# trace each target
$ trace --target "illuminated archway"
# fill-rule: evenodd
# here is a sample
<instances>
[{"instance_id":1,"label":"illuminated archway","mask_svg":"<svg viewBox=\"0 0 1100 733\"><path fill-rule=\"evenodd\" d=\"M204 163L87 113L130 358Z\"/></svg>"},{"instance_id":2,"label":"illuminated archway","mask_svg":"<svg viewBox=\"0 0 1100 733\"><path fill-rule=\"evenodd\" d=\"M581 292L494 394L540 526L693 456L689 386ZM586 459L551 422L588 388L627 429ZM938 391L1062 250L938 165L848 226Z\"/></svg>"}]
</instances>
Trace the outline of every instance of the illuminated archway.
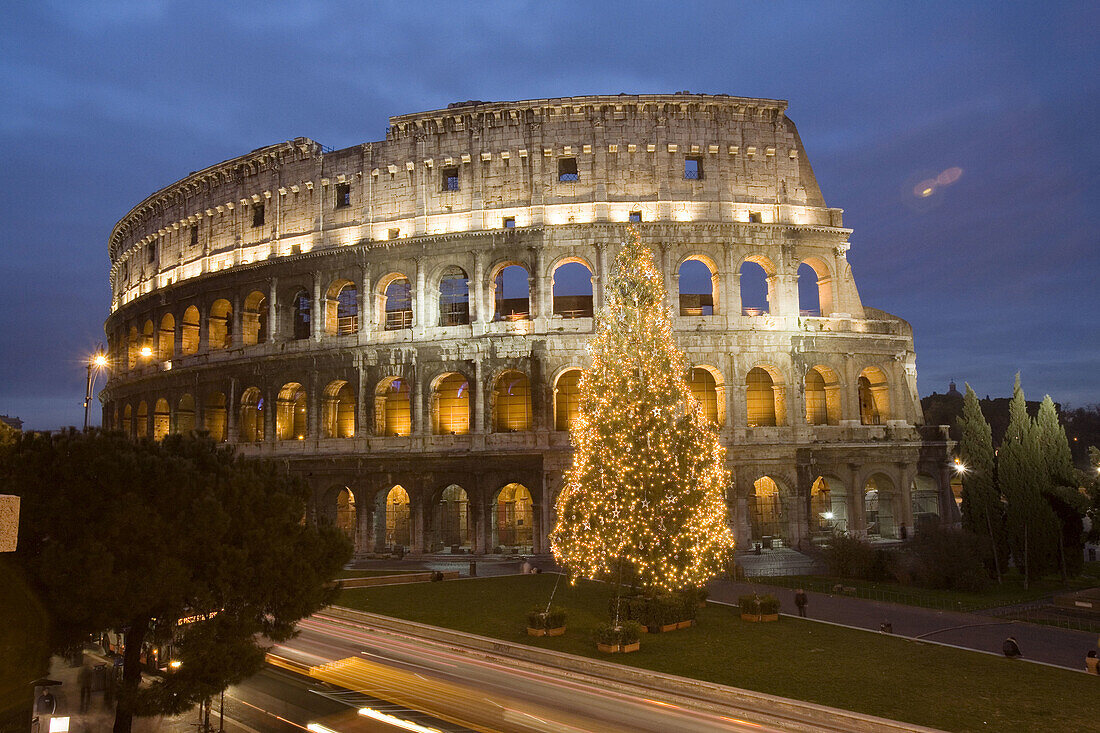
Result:
<instances>
[{"instance_id":1,"label":"illuminated archway","mask_svg":"<svg viewBox=\"0 0 1100 733\"><path fill-rule=\"evenodd\" d=\"M336 380L327 385L324 391L323 414L322 418L323 430L323 438L352 438L355 434L355 395L349 383L343 380Z\"/></svg>"},{"instance_id":2,"label":"illuminated archway","mask_svg":"<svg viewBox=\"0 0 1100 733\"><path fill-rule=\"evenodd\" d=\"M161 320L157 335L157 340L156 351L158 360L162 361L170 361L174 352L175 326L175 321L172 313L165 313Z\"/></svg>"},{"instance_id":3,"label":"illuminated archway","mask_svg":"<svg viewBox=\"0 0 1100 733\"><path fill-rule=\"evenodd\" d=\"M192 394L184 394L180 399L177 405L176 432L180 434L187 435L193 432L196 426L195 409L195 402Z\"/></svg>"},{"instance_id":4,"label":"illuminated archway","mask_svg":"<svg viewBox=\"0 0 1100 733\"><path fill-rule=\"evenodd\" d=\"M181 321L181 352L185 355L191 355L197 353L199 346L200 314L198 308L192 305L185 310Z\"/></svg>"},{"instance_id":5,"label":"illuminated archway","mask_svg":"<svg viewBox=\"0 0 1100 733\"><path fill-rule=\"evenodd\" d=\"M242 344L247 345L254 345L266 342L268 337L268 308L267 297L263 292L253 291L245 298L242 314Z\"/></svg>"},{"instance_id":6,"label":"illuminated archway","mask_svg":"<svg viewBox=\"0 0 1100 733\"><path fill-rule=\"evenodd\" d=\"M890 401L889 386L884 371L875 365L862 370L858 380L858 395L861 423L865 425L879 425L890 419Z\"/></svg>"},{"instance_id":7,"label":"illuminated archway","mask_svg":"<svg viewBox=\"0 0 1100 733\"><path fill-rule=\"evenodd\" d=\"M530 551L533 541L533 506L531 494L526 487L518 483L510 483L501 489L495 502L493 515L494 523L494 545L503 548L515 548L521 551Z\"/></svg>"},{"instance_id":8,"label":"illuminated archway","mask_svg":"<svg viewBox=\"0 0 1100 733\"><path fill-rule=\"evenodd\" d=\"M770 313L775 302L773 289L776 272L775 267L769 259L760 255L753 255L746 258L742 263L739 270L739 286L741 297L741 310L743 316L758 316Z\"/></svg>"},{"instance_id":9,"label":"illuminated archway","mask_svg":"<svg viewBox=\"0 0 1100 733\"><path fill-rule=\"evenodd\" d=\"M779 486L772 477L764 476L754 481L751 508L751 525L753 538L757 540L782 537L785 533L785 512Z\"/></svg>"},{"instance_id":10,"label":"illuminated archway","mask_svg":"<svg viewBox=\"0 0 1100 733\"><path fill-rule=\"evenodd\" d=\"M403 487L396 485L387 492L384 502L385 528L385 546L389 548L409 548L411 541L410 503L409 495Z\"/></svg>"},{"instance_id":11,"label":"illuminated archway","mask_svg":"<svg viewBox=\"0 0 1100 733\"><path fill-rule=\"evenodd\" d=\"M397 377L388 377L379 383L375 392L375 434L383 436L406 436L410 434L412 426L411 420L410 391L408 381Z\"/></svg>"},{"instance_id":12,"label":"illuminated archway","mask_svg":"<svg viewBox=\"0 0 1100 733\"><path fill-rule=\"evenodd\" d=\"M349 488L343 487L336 496L335 519L335 526L351 541L355 544L357 520L355 496Z\"/></svg>"},{"instance_id":13,"label":"illuminated archway","mask_svg":"<svg viewBox=\"0 0 1100 733\"><path fill-rule=\"evenodd\" d=\"M526 375L518 371L510 370L500 375L494 387L493 398L493 432L503 432L526 431L531 429L531 403L529 382Z\"/></svg>"},{"instance_id":14,"label":"illuminated archway","mask_svg":"<svg viewBox=\"0 0 1100 733\"><path fill-rule=\"evenodd\" d=\"M470 387L466 378L460 373L450 373L437 378L432 393L433 433L441 435L462 435L470 433Z\"/></svg>"},{"instance_id":15,"label":"illuminated archway","mask_svg":"<svg viewBox=\"0 0 1100 733\"><path fill-rule=\"evenodd\" d=\"M554 394L555 412L555 429L559 431L568 431L573 421L579 413L580 399L579 383L582 375L581 369L568 369L560 374L555 384Z\"/></svg>"},{"instance_id":16,"label":"illuminated archway","mask_svg":"<svg viewBox=\"0 0 1100 733\"><path fill-rule=\"evenodd\" d=\"M752 368L746 376L746 394L747 422L749 427L759 427L784 425L786 413L785 392L780 372L774 367L766 365Z\"/></svg>"},{"instance_id":17,"label":"illuminated archway","mask_svg":"<svg viewBox=\"0 0 1100 733\"><path fill-rule=\"evenodd\" d=\"M301 384L292 382L283 386L279 393L276 408L276 436L278 440L304 439L307 433L308 421L307 406L307 393Z\"/></svg>"},{"instance_id":18,"label":"illuminated archway","mask_svg":"<svg viewBox=\"0 0 1100 733\"><path fill-rule=\"evenodd\" d=\"M469 511L469 503L466 491L459 486L452 484L443 491L439 506L439 516L440 538L444 547L453 549L458 548L469 549L474 535L472 515Z\"/></svg>"},{"instance_id":19,"label":"illuminated archway","mask_svg":"<svg viewBox=\"0 0 1100 733\"><path fill-rule=\"evenodd\" d=\"M530 274L524 266L517 264L508 264L498 270L493 280L494 320L504 320L508 321L529 320L531 311L530 304Z\"/></svg>"},{"instance_id":20,"label":"illuminated archway","mask_svg":"<svg viewBox=\"0 0 1100 733\"><path fill-rule=\"evenodd\" d=\"M227 440L227 402L226 395L221 392L212 392L206 396L203 406L203 421L204 429L213 440L220 442Z\"/></svg>"},{"instance_id":21,"label":"illuminated archway","mask_svg":"<svg viewBox=\"0 0 1100 733\"><path fill-rule=\"evenodd\" d=\"M466 272L457 266L450 266L443 273L439 282L439 326L446 326L467 325L470 321L469 296L469 281Z\"/></svg>"},{"instance_id":22,"label":"illuminated archway","mask_svg":"<svg viewBox=\"0 0 1100 733\"><path fill-rule=\"evenodd\" d=\"M264 402L261 391L255 387L249 387L243 391L240 402L239 429L239 442L262 442L265 438L264 409Z\"/></svg>"},{"instance_id":23,"label":"illuminated archway","mask_svg":"<svg viewBox=\"0 0 1100 733\"><path fill-rule=\"evenodd\" d=\"M554 315L569 319L592 317L593 307L592 270L583 262L575 260L563 262L554 270L552 278L553 311Z\"/></svg>"},{"instance_id":24,"label":"illuminated archway","mask_svg":"<svg viewBox=\"0 0 1100 733\"><path fill-rule=\"evenodd\" d=\"M724 388L720 382L715 376L716 372L706 367L695 367L690 372L688 382L693 396L700 405L704 417L716 427L725 424L725 409Z\"/></svg>"},{"instance_id":25,"label":"illuminated archway","mask_svg":"<svg viewBox=\"0 0 1100 733\"><path fill-rule=\"evenodd\" d=\"M139 403L136 413L136 437L140 439L148 436L149 424L148 404L144 400Z\"/></svg>"},{"instance_id":26,"label":"illuminated archway","mask_svg":"<svg viewBox=\"0 0 1100 733\"><path fill-rule=\"evenodd\" d=\"M806 423L812 425L839 425L840 419L841 390L836 372L828 367L818 365L808 371L805 378L805 393Z\"/></svg>"},{"instance_id":27,"label":"illuminated archway","mask_svg":"<svg viewBox=\"0 0 1100 733\"><path fill-rule=\"evenodd\" d=\"M168 400L161 398L156 401L154 408L153 437L156 440L161 440L169 434L170 428L170 409Z\"/></svg>"},{"instance_id":28,"label":"illuminated archway","mask_svg":"<svg viewBox=\"0 0 1100 733\"><path fill-rule=\"evenodd\" d=\"M399 330L411 328L413 324L413 308L411 283L407 277L397 272L381 279L379 289L379 317L384 330Z\"/></svg>"},{"instance_id":29,"label":"illuminated archway","mask_svg":"<svg viewBox=\"0 0 1100 733\"><path fill-rule=\"evenodd\" d=\"M213 350L226 349L232 345L232 307L228 300L218 299L211 304L208 320L208 349Z\"/></svg>"},{"instance_id":30,"label":"illuminated archway","mask_svg":"<svg viewBox=\"0 0 1100 733\"><path fill-rule=\"evenodd\" d=\"M718 300L718 287L717 267L707 258L700 256L692 256L681 263L678 271L679 311L680 316L710 316L715 314Z\"/></svg>"},{"instance_id":31,"label":"illuminated archway","mask_svg":"<svg viewBox=\"0 0 1100 733\"><path fill-rule=\"evenodd\" d=\"M882 473L876 473L866 480L863 491L865 527L868 535L889 538L897 538L897 520L896 491L893 481L886 475Z\"/></svg>"}]
</instances>

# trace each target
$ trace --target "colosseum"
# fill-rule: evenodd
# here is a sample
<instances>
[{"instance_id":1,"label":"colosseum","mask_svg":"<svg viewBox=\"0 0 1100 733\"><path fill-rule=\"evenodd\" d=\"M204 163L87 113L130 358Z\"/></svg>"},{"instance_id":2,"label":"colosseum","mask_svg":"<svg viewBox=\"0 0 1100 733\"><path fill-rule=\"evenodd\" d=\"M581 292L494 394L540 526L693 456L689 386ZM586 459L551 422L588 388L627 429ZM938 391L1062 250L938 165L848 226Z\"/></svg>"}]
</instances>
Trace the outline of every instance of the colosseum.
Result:
<instances>
[{"instance_id":1,"label":"colosseum","mask_svg":"<svg viewBox=\"0 0 1100 733\"><path fill-rule=\"evenodd\" d=\"M206 168L148 196L117 223L110 237L112 307L106 325L112 374L101 396L104 425L140 437L201 430L249 455L276 459L309 482L315 517L347 531L359 554L381 551L460 554L547 553L555 497L571 459L568 427L578 407L578 379L610 264L633 224L663 270L679 343L694 366L689 376L695 395L719 432L734 481L728 492L729 521L742 548L796 546L841 530L888 541L955 514L946 429L922 425L911 327L902 319L862 304L847 256L850 235L840 209L827 207L784 100L679 93L457 103L440 110L392 117L384 140L333 151L306 137L275 144Z\"/></svg>"}]
</instances>

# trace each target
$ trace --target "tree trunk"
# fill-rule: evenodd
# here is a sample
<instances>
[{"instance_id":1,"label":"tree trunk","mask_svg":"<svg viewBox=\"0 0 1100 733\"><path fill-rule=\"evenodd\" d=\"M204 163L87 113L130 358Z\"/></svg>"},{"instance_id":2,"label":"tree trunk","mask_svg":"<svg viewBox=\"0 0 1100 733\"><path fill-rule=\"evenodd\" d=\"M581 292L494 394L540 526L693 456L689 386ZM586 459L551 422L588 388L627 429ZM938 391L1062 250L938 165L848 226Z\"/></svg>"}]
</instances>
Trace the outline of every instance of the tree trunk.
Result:
<instances>
[{"instance_id":1,"label":"tree trunk","mask_svg":"<svg viewBox=\"0 0 1100 733\"><path fill-rule=\"evenodd\" d=\"M141 617L132 620L130 626L125 635L125 645L123 661L123 678L116 705L116 715L112 733L131 733L135 700L141 681L142 672L140 658L143 644L150 622L148 618Z\"/></svg>"}]
</instances>

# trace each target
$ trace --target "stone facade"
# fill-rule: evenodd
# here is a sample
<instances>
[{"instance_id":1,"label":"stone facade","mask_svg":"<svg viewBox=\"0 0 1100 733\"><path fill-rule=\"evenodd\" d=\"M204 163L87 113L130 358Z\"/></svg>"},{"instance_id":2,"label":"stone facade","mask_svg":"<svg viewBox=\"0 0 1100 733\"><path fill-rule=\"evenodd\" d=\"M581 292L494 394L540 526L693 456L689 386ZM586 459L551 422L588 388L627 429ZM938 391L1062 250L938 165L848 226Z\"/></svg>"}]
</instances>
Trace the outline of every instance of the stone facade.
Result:
<instances>
[{"instance_id":1,"label":"stone facade","mask_svg":"<svg viewBox=\"0 0 1100 733\"><path fill-rule=\"evenodd\" d=\"M248 454L279 459L313 486L317 518L344 526L361 552L400 545L409 551L546 552L555 495L571 458L567 427L575 402L575 384L610 263L632 222L664 270L679 340L694 365L691 383L720 432L735 481L729 492L730 521L740 542L800 543L837 529L895 538L934 516L953 520L945 431L921 425L911 327L902 319L862 305L846 256L849 245L840 210L827 208L784 101L681 94L567 98L508 103L472 103L391 118L386 140L330 152L306 137L266 147L200 171L148 197L119 222L110 236L112 311L106 325L113 372L101 399L105 424L141 437L203 428ZM741 297L742 271L759 267L767 283L767 306L747 308ZM680 292L681 272L704 265L710 274L710 292ZM587 269L591 287L565 293L564 267ZM799 269L818 285L813 309L799 303Z\"/></svg>"}]
</instances>

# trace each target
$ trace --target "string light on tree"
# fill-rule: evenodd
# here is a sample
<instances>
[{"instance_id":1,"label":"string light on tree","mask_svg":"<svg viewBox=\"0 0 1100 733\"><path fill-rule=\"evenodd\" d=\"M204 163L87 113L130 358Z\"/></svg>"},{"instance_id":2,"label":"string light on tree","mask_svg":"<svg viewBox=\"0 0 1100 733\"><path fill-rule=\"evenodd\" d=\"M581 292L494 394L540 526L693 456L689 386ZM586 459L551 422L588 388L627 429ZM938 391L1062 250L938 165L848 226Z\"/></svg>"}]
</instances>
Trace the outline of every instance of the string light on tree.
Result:
<instances>
[{"instance_id":1,"label":"string light on tree","mask_svg":"<svg viewBox=\"0 0 1100 733\"><path fill-rule=\"evenodd\" d=\"M589 345L591 364L583 371L579 386L579 413L570 430L575 455L557 504L558 523L551 535L553 555L576 577L594 578L609 573L620 563L629 565L648 591L672 591L704 583L719 572L734 541L726 520L724 497L729 481L724 452L714 428L706 419L687 382L689 363L676 345L661 275L634 227L619 253L610 274L605 309L599 314L596 332Z\"/></svg>"}]
</instances>

